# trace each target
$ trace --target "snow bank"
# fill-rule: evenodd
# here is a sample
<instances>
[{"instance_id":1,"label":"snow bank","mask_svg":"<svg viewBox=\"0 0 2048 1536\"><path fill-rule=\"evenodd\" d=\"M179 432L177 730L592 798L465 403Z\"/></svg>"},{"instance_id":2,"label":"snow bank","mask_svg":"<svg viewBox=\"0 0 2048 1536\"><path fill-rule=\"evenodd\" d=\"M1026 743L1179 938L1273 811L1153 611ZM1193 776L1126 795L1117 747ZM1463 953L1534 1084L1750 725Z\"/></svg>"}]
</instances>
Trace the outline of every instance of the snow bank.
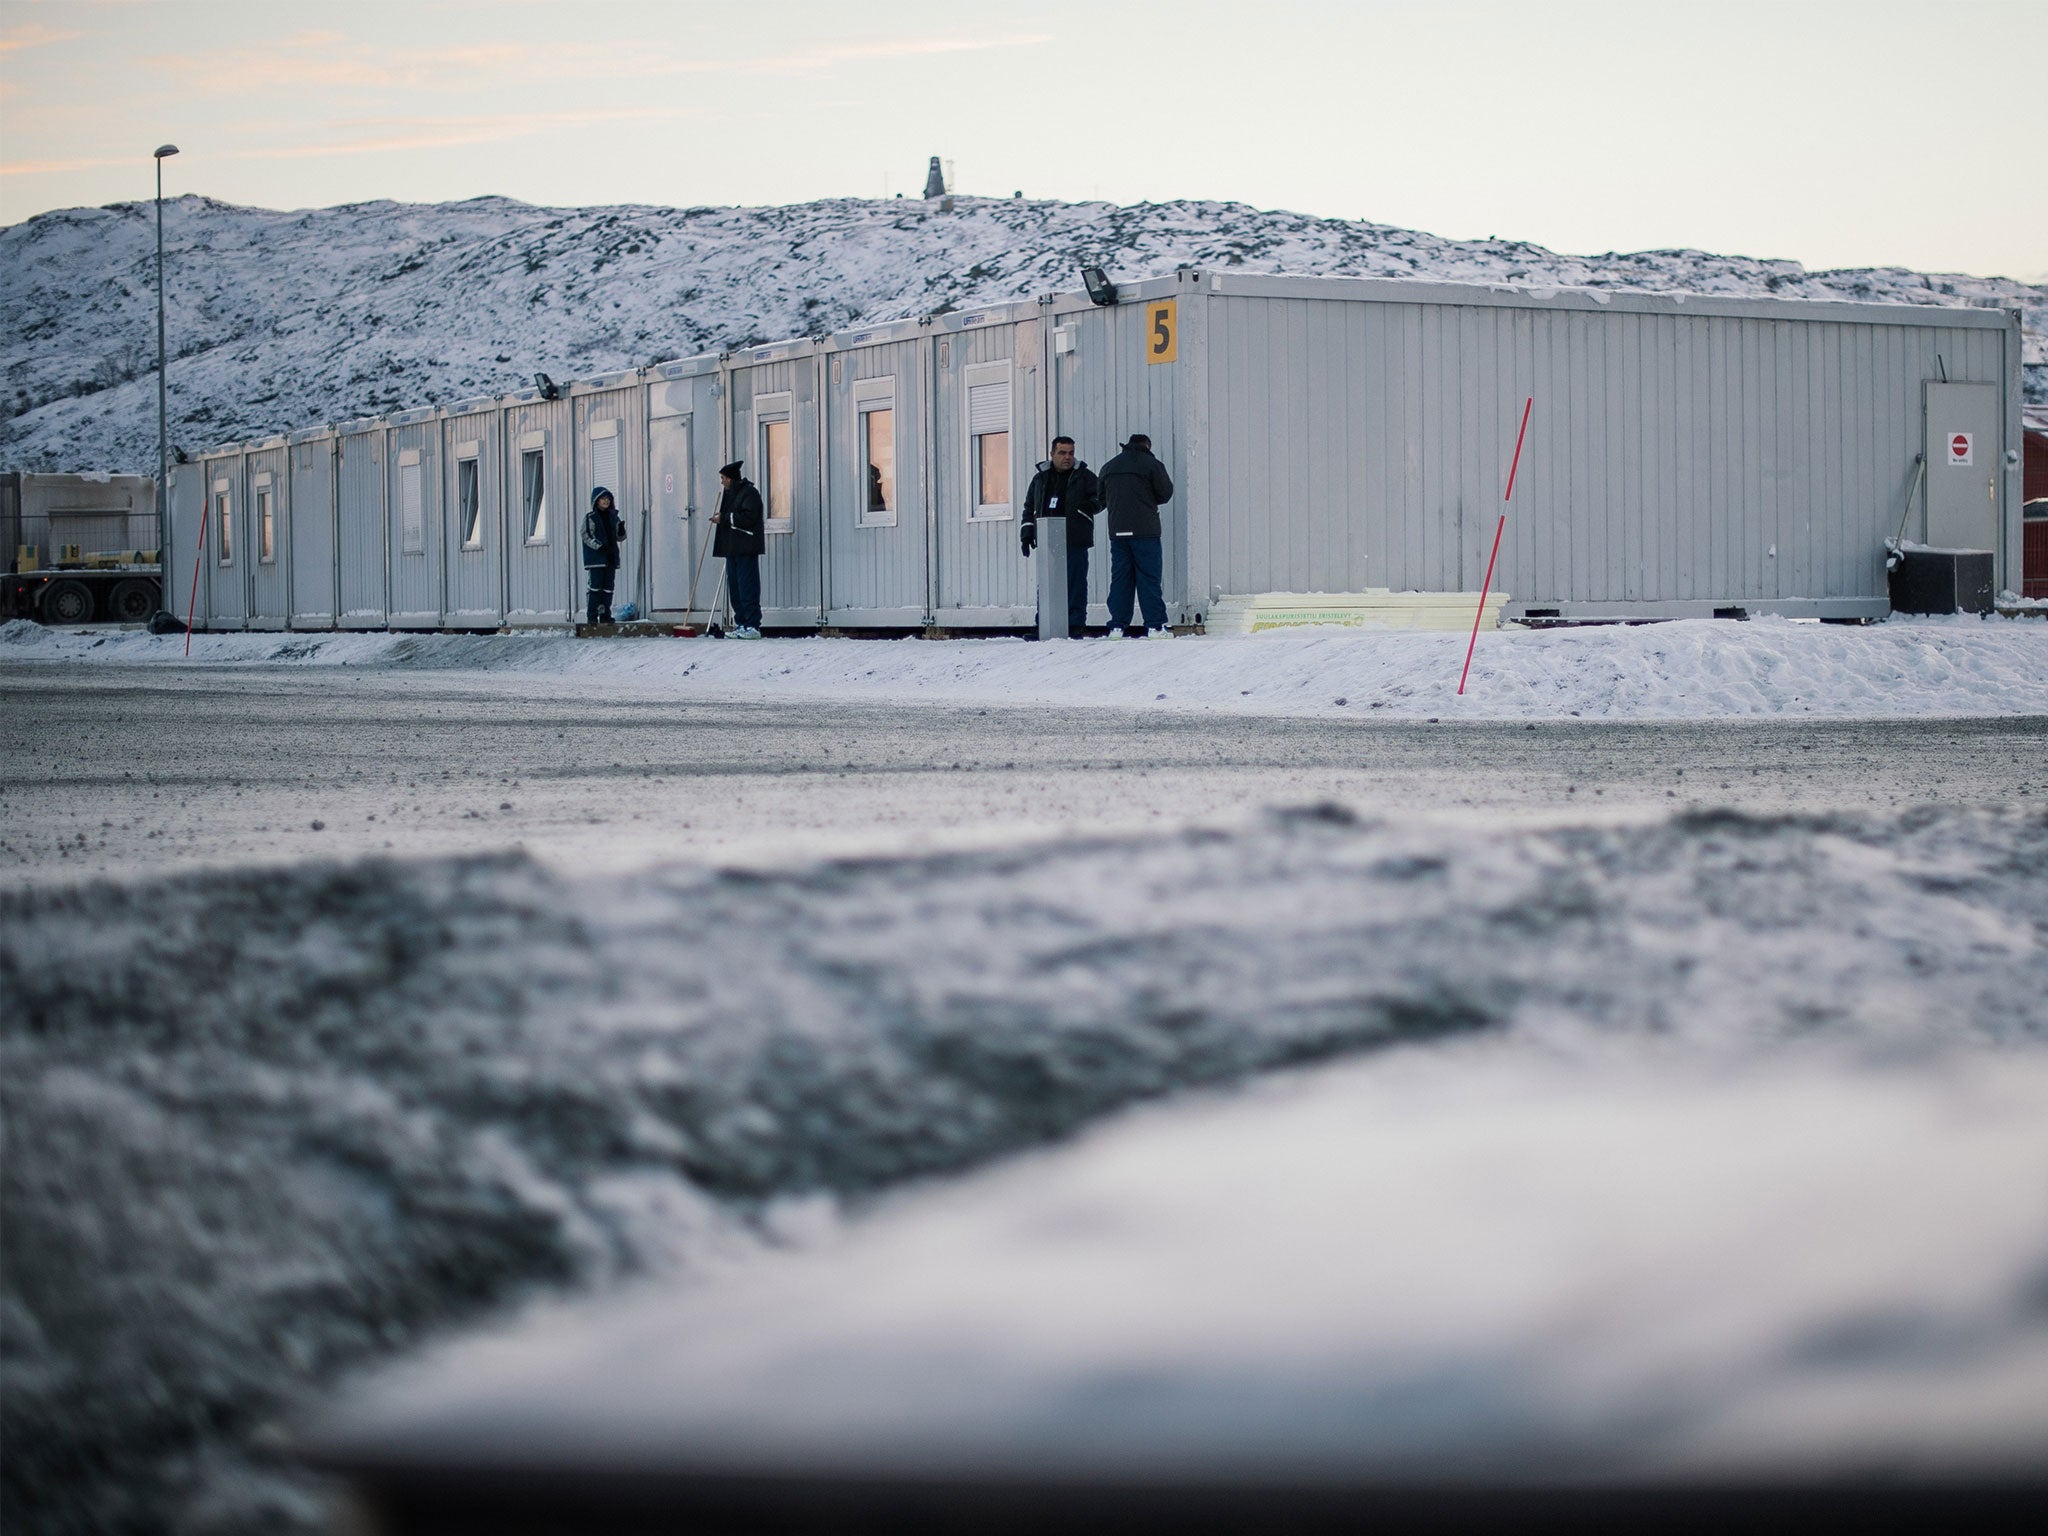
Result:
<instances>
[{"instance_id":1,"label":"snow bank","mask_svg":"<svg viewBox=\"0 0 2048 1536\"><path fill-rule=\"evenodd\" d=\"M1156 641L902 641L794 640L752 643L701 640L577 641L566 635L195 635L190 658L200 664L453 670L632 687L699 698L1060 705L1369 718L1546 719L1878 718L2048 713L2048 624L1954 617L1848 628L1766 618L1482 634L1465 696L1455 693L1468 637L1422 632L1325 629ZM19 621L0 629L0 660L176 665L186 660L184 636L49 630Z\"/></svg>"},{"instance_id":2,"label":"snow bank","mask_svg":"<svg viewBox=\"0 0 2048 1536\"><path fill-rule=\"evenodd\" d=\"M1598 1156L1697 1159L1720 1137L1735 1154L1752 1096L1659 1139L1677 1081L1764 1072L1788 1053L1835 1053L1782 1088L1784 1125L1806 1113L1812 1139L1771 1135L1773 1199L1827 1213L1842 1187L1827 1074L1888 1067L1906 1087L1843 1093L1857 1116L1901 1104L1901 1149L1870 1176L1902 1179L1916 1150L1948 1169L1983 1152L2026 1153L1989 1177L2033 1180L2032 1145L2009 1135L2012 1095L2048 1124L2040 1089L2048 963L2033 915L2048 908L2048 816L1922 812L1892 819L1757 819L1728 814L1514 834L1365 822L1322 809L1272 816L1240 829L822 863L771 872L680 867L576 884L522 858L303 866L0 894L0 1114L4 1119L0 1490L9 1509L61 1510L53 1528L266 1531L314 1524L318 1500L277 1463L279 1421L343 1373L543 1288L584 1287L650 1271L698 1279L830 1221L831 1203L1049 1143L1119 1105L1398 1044L1461 1080L1460 1039L1526 1042L1504 1084L1442 1099L1430 1133L1490 1149L1487 1098L1548 1057L1615 1115ZM1625 1364L1679 1259L1739 1287L1759 1229L1721 1199L1663 1206L1646 1248L1611 1271L1631 1317L1598 1325L1602 1361ZM1933 1245L1950 1280L1888 1267L1883 1298L1922 1296L1933 1317L1978 1316L1996 1356L2010 1324L1952 1277L2035 1229L2039 1210L1986 1198L1953 1201ZM1836 1315L1853 1342L1869 1291L1829 1280L1802 1291L1800 1319ZM1382 1203L1389 1254L1437 1242L1426 1185L1414 1204ZM1602 1294L1603 1250L1566 1248L1548 1258L1564 1296ZM1778 1348L1783 1309L1728 1313L1723 1335L1752 1354ZM1226 1180L1206 1209L1264 1243L1269 1225ZM1535 1209L1596 1223L1600 1211L1562 1174ZM1973 1391L1976 1378L1936 1351L1921 1382ZM1810 1232L1840 1275L1855 1259L1823 1219ZM1513 1209L1526 1181L1504 1157L1495 1205ZM1986 1098L1985 1060L2011 1068L2008 1096ZM1307 1220L1327 1207L1312 1185L1290 1206ZM1567 1134L1564 1111L1539 1118L1542 1138ZM1548 1099L1557 1078L1537 1075L1522 1097Z\"/></svg>"}]
</instances>

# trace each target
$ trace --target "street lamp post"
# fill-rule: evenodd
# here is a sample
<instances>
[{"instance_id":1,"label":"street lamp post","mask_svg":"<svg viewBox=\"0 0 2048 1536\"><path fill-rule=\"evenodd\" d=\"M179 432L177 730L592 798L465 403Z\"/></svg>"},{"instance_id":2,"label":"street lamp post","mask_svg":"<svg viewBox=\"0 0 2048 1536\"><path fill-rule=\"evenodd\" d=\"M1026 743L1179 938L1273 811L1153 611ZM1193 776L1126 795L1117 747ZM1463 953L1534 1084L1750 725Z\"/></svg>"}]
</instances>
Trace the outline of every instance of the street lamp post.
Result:
<instances>
[{"instance_id":1,"label":"street lamp post","mask_svg":"<svg viewBox=\"0 0 2048 1536\"><path fill-rule=\"evenodd\" d=\"M165 158L180 153L176 145L166 143L154 151L156 171L156 213L159 407L159 472L156 503L156 540L160 570L159 611L163 611L170 577L165 536L168 495L168 463L165 300L162 204L162 165Z\"/></svg>"}]
</instances>

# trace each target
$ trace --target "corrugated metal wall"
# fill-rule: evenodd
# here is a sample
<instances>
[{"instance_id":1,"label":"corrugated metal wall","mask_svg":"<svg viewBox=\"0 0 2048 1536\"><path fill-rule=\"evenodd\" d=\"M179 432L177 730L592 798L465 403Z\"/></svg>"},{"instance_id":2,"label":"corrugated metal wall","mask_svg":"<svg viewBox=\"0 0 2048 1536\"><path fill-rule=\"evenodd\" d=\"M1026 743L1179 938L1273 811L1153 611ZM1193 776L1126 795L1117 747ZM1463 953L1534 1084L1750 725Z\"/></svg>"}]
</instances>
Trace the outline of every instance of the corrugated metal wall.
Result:
<instances>
[{"instance_id":1,"label":"corrugated metal wall","mask_svg":"<svg viewBox=\"0 0 2048 1536\"><path fill-rule=\"evenodd\" d=\"M761 566L763 622L769 626L802 627L818 624L822 610L823 527L821 511L818 364L807 342L791 346L759 349L749 361L732 369L730 391L733 455L746 461L743 473L769 496L769 487L764 475L761 411L762 400L787 395L791 434L791 517L786 525L770 522Z\"/></svg>"},{"instance_id":2,"label":"corrugated metal wall","mask_svg":"<svg viewBox=\"0 0 2048 1536\"><path fill-rule=\"evenodd\" d=\"M1032 458L1043 459L1053 434L1075 437L1077 456L1099 472L1134 432L1145 432L1176 486L1174 499L1161 508L1164 595L1170 609L1181 602L1187 579L1188 478L1183 445L1185 432L1182 375L1190 361L1156 364L1146 362L1147 322L1145 300L1135 299L1111 307L1065 308L1050 318L1056 336L1061 329L1072 331L1072 350L1054 353L1053 423ZM1107 622L1106 600L1110 566L1107 518L1099 519L1089 573L1091 621Z\"/></svg>"},{"instance_id":3,"label":"corrugated metal wall","mask_svg":"<svg viewBox=\"0 0 2048 1536\"><path fill-rule=\"evenodd\" d=\"M289 502L285 445L280 444L245 454L245 505L248 530L249 624L252 629L285 629L290 618L290 585ZM266 507L270 521L267 542L264 525Z\"/></svg>"},{"instance_id":4,"label":"corrugated metal wall","mask_svg":"<svg viewBox=\"0 0 2048 1536\"><path fill-rule=\"evenodd\" d=\"M648 541L650 507L647 491L648 430L645 389L636 384L576 396L573 405L576 433L576 511L578 535L578 594L583 593L579 532L596 486L602 484L613 492L614 504L628 528L614 590L615 609L631 602L643 613L648 609Z\"/></svg>"},{"instance_id":5,"label":"corrugated metal wall","mask_svg":"<svg viewBox=\"0 0 2048 1536\"><path fill-rule=\"evenodd\" d=\"M167 521L164 557L164 607L176 617L198 627L206 626L206 593L200 543L202 523L205 515L208 477L204 462L171 466L169 517Z\"/></svg>"},{"instance_id":6,"label":"corrugated metal wall","mask_svg":"<svg viewBox=\"0 0 2048 1536\"><path fill-rule=\"evenodd\" d=\"M490 409L448 416L442 423L441 545L445 552L445 625L454 628L496 628L504 618L504 462L500 412ZM466 539L464 492L467 481L475 498L475 539Z\"/></svg>"},{"instance_id":7,"label":"corrugated metal wall","mask_svg":"<svg viewBox=\"0 0 2048 1536\"><path fill-rule=\"evenodd\" d=\"M204 562L207 622L211 629L237 629L245 627L247 615L248 532L242 455L238 453L205 459L208 500L207 556Z\"/></svg>"},{"instance_id":8,"label":"corrugated metal wall","mask_svg":"<svg viewBox=\"0 0 2048 1536\"><path fill-rule=\"evenodd\" d=\"M334 437L323 434L291 443L288 454L290 621L293 628L331 628L335 623L337 573L335 531Z\"/></svg>"},{"instance_id":9,"label":"corrugated metal wall","mask_svg":"<svg viewBox=\"0 0 2048 1536\"><path fill-rule=\"evenodd\" d=\"M914 336L836 352L829 358L826 404L828 562L831 583L826 604L827 623L857 627L919 627L928 613L925 440L931 405L921 358L930 341ZM893 507L885 514L871 509L871 473L864 443L862 415L888 400L893 441Z\"/></svg>"},{"instance_id":10,"label":"corrugated metal wall","mask_svg":"<svg viewBox=\"0 0 2048 1536\"><path fill-rule=\"evenodd\" d=\"M1920 446L1921 380L1945 365L1951 376L2002 383L2002 333L1992 329L1685 313L1683 303L1648 301L1453 304L1224 295L1211 300L1207 351L1210 585L1218 591L1475 590L1481 582L1524 398L1536 399L1497 580L1518 610L1675 613L1733 606L1849 611L1884 600L1882 539L1898 529Z\"/></svg>"},{"instance_id":11,"label":"corrugated metal wall","mask_svg":"<svg viewBox=\"0 0 2048 1536\"><path fill-rule=\"evenodd\" d=\"M582 600L578 528L580 515L575 511L571 477L570 402L534 400L513 405L505 413L505 455L504 542L506 550L506 621L511 624L569 623L572 601ZM544 501L539 530L529 530L522 462L528 452L540 452Z\"/></svg>"},{"instance_id":12,"label":"corrugated metal wall","mask_svg":"<svg viewBox=\"0 0 2048 1536\"><path fill-rule=\"evenodd\" d=\"M339 434L337 537L340 561L339 578L340 628L383 628L387 614L387 587L385 487L386 433L382 426L351 426Z\"/></svg>"},{"instance_id":13,"label":"corrugated metal wall","mask_svg":"<svg viewBox=\"0 0 2048 1536\"><path fill-rule=\"evenodd\" d=\"M646 386L649 517L647 545L651 609L679 616L708 607L715 597L719 573L705 555L711 532L710 513L718 505L720 457L718 391L722 386L714 372L660 379ZM698 589L694 597L690 590L693 579Z\"/></svg>"},{"instance_id":14,"label":"corrugated metal wall","mask_svg":"<svg viewBox=\"0 0 2048 1536\"><path fill-rule=\"evenodd\" d=\"M393 628L432 629L440 626L443 602L441 517L440 420L430 416L393 426L387 448L390 623Z\"/></svg>"},{"instance_id":15,"label":"corrugated metal wall","mask_svg":"<svg viewBox=\"0 0 2048 1536\"><path fill-rule=\"evenodd\" d=\"M975 324L971 315L956 318L958 328L937 335L931 342L936 393L933 412L935 620L942 626L1026 625L1035 621L1034 576L1018 547L1018 512L1033 462L1042 455L1031 448L1044 435L1039 396L1040 333L1037 319L1017 321L1006 308L987 324ZM1009 511L995 516L975 515L976 487L968 413L970 381L997 377L984 367L1004 363L1010 388Z\"/></svg>"}]
</instances>

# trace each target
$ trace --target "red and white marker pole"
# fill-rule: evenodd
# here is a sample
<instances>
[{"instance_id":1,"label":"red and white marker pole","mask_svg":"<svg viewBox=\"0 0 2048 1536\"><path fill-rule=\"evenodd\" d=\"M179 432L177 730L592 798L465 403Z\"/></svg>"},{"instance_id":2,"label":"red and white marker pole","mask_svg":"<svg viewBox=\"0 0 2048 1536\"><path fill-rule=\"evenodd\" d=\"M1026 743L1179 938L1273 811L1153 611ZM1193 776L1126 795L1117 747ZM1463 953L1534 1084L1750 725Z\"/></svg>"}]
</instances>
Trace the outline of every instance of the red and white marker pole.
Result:
<instances>
[{"instance_id":1,"label":"red and white marker pole","mask_svg":"<svg viewBox=\"0 0 2048 1536\"><path fill-rule=\"evenodd\" d=\"M1504 505L1497 524L1496 533L1482 586L1482 593L1457 692L1460 697L1464 693L1478 633L1505 524L1506 505L1511 499L1524 439L1533 401L1533 396L1526 398L1504 497Z\"/></svg>"}]
</instances>

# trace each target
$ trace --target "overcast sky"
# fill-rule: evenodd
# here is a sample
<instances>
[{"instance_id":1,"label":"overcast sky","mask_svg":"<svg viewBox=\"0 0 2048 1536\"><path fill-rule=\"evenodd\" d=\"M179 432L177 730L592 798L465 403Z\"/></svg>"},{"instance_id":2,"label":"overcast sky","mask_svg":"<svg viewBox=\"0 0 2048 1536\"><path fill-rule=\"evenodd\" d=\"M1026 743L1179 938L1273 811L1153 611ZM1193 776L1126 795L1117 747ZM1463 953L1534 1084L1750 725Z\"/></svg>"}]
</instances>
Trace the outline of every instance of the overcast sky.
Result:
<instances>
[{"instance_id":1,"label":"overcast sky","mask_svg":"<svg viewBox=\"0 0 2048 1536\"><path fill-rule=\"evenodd\" d=\"M768 204L921 190L927 155L951 156L963 192L1132 201L1203 197L1419 228L1445 235L1518 237L1571 253L1687 246L1830 267L1881 264L2048 280L2048 196L2041 191L2044 0L1867 0L1863 3L1337 3L1333 0L1012 0L727 3L723 0L368 0L314 5L272 0L0 0L0 224L56 208L149 197L153 147L176 141L165 189L284 209L378 198L431 202L497 192L536 203Z\"/></svg>"}]
</instances>

